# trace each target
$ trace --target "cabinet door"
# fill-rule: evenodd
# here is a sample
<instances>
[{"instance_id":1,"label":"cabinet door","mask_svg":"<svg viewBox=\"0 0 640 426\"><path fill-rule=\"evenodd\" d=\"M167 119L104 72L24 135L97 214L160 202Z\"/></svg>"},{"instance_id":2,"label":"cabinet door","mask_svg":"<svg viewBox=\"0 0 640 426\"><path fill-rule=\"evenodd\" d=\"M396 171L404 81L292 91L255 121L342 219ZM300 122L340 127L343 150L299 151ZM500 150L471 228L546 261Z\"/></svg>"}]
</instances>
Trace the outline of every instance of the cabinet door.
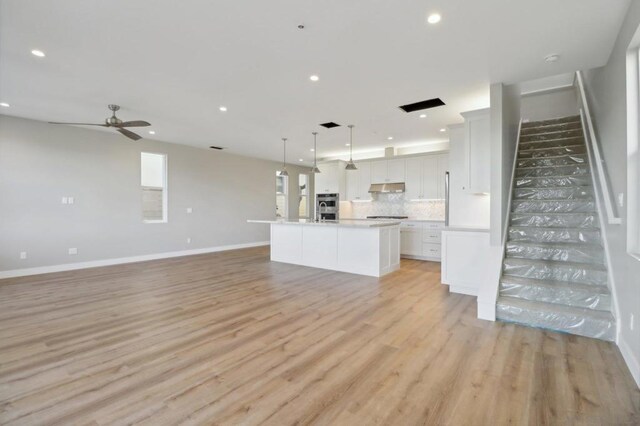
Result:
<instances>
[{"instance_id":1,"label":"cabinet door","mask_svg":"<svg viewBox=\"0 0 640 426\"><path fill-rule=\"evenodd\" d=\"M423 157L415 157L406 159L406 179L405 198L406 200L419 199L423 198L422 190L423 186L422 179L423 161Z\"/></svg>"},{"instance_id":2,"label":"cabinet door","mask_svg":"<svg viewBox=\"0 0 640 426\"><path fill-rule=\"evenodd\" d=\"M466 138L465 142L467 147L468 157L469 189L473 193L488 193L490 190L490 121L488 113L480 116L465 119Z\"/></svg>"},{"instance_id":3,"label":"cabinet door","mask_svg":"<svg viewBox=\"0 0 640 426\"><path fill-rule=\"evenodd\" d=\"M444 199L446 195L445 186L445 174L449 169L449 158L448 154L438 155L438 174L437 178L438 194L438 198Z\"/></svg>"},{"instance_id":4,"label":"cabinet door","mask_svg":"<svg viewBox=\"0 0 640 426\"><path fill-rule=\"evenodd\" d=\"M437 156L432 155L424 157L423 164L423 197L420 198L429 199L439 199L438 186L438 160Z\"/></svg>"},{"instance_id":5,"label":"cabinet door","mask_svg":"<svg viewBox=\"0 0 640 426\"><path fill-rule=\"evenodd\" d=\"M359 193L358 191L359 187L360 173L360 169L356 170L346 172L346 201L351 201L359 199Z\"/></svg>"},{"instance_id":6,"label":"cabinet door","mask_svg":"<svg viewBox=\"0 0 640 426\"><path fill-rule=\"evenodd\" d=\"M371 162L361 162L357 163L358 171L358 183L356 199L361 200L370 200L372 195L368 192L371 184Z\"/></svg>"},{"instance_id":7,"label":"cabinet door","mask_svg":"<svg viewBox=\"0 0 640 426\"><path fill-rule=\"evenodd\" d=\"M402 255L418 256L422 256L422 241L421 232L415 230L407 229L401 229L401 238L400 251Z\"/></svg>"},{"instance_id":8,"label":"cabinet door","mask_svg":"<svg viewBox=\"0 0 640 426\"><path fill-rule=\"evenodd\" d=\"M387 183L387 163L386 159L381 161L375 161L371 163L371 183Z\"/></svg>"},{"instance_id":9,"label":"cabinet door","mask_svg":"<svg viewBox=\"0 0 640 426\"><path fill-rule=\"evenodd\" d=\"M391 183L400 182L405 182L405 159L396 159L394 160L387 160L387 177L386 182L393 182Z\"/></svg>"},{"instance_id":10,"label":"cabinet door","mask_svg":"<svg viewBox=\"0 0 640 426\"><path fill-rule=\"evenodd\" d=\"M320 169L321 173L315 174L315 190L317 194L330 193L339 193L338 170L338 164L332 163L328 164L318 164L318 168Z\"/></svg>"}]
</instances>

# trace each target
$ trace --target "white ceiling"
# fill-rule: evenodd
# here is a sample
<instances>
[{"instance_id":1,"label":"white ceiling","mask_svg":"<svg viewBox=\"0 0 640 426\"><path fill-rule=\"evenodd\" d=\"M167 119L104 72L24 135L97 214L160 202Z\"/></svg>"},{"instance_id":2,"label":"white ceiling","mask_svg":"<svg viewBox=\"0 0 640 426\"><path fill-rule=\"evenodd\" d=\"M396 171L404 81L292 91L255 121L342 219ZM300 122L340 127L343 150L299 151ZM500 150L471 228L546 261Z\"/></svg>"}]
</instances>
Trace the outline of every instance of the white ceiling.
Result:
<instances>
[{"instance_id":1,"label":"white ceiling","mask_svg":"<svg viewBox=\"0 0 640 426\"><path fill-rule=\"evenodd\" d=\"M348 128L326 130L316 125L328 121L355 125L354 150L439 142L448 137L438 129L461 120L459 112L488 106L488 89L490 82L516 82L605 65L630 0L351 0L245 0L223 1L199 0L66 0L62 1L2 0L0 7L0 101L12 104L1 113L47 121L99 122L108 115L107 103L121 104L121 119L143 119L152 122L156 140L199 146L220 145L234 153L277 160L281 159L282 136L290 138L288 161L311 160L312 131L319 130L319 156L332 156L347 150ZM419 119L419 113L405 114L397 106L439 96L448 104ZM426 18L432 11L443 15L438 25L427 25ZM553 52L561 55L560 62L549 64L542 59ZM30 55L33 48L46 52L45 59ZM316 73L321 80L313 84L308 78ZM219 112L220 105L229 107L226 113Z\"/></svg>"}]
</instances>

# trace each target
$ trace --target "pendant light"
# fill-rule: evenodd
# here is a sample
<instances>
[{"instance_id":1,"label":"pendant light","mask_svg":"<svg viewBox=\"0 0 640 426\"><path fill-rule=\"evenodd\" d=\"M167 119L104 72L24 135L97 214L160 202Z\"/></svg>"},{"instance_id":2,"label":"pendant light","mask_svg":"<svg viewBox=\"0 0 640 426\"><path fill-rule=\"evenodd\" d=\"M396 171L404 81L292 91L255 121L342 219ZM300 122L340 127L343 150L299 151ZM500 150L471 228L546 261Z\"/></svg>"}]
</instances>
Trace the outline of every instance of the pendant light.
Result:
<instances>
[{"instance_id":1,"label":"pendant light","mask_svg":"<svg viewBox=\"0 0 640 426\"><path fill-rule=\"evenodd\" d=\"M311 172L315 174L316 173L321 173L320 169L317 166L317 136L318 132L312 132L312 133L314 137L314 163Z\"/></svg>"},{"instance_id":2,"label":"pendant light","mask_svg":"<svg viewBox=\"0 0 640 426\"><path fill-rule=\"evenodd\" d=\"M288 173L286 169L286 144L287 138L282 138L283 144L283 166L281 171L280 172L280 176L288 176Z\"/></svg>"},{"instance_id":3,"label":"pendant light","mask_svg":"<svg viewBox=\"0 0 640 426\"><path fill-rule=\"evenodd\" d=\"M350 159L345 168L345 170L357 170L357 168L355 164L352 159L353 138L353 129L354 125L348 125L348 126L350 130Z\"/></svg>"}]
</instances>

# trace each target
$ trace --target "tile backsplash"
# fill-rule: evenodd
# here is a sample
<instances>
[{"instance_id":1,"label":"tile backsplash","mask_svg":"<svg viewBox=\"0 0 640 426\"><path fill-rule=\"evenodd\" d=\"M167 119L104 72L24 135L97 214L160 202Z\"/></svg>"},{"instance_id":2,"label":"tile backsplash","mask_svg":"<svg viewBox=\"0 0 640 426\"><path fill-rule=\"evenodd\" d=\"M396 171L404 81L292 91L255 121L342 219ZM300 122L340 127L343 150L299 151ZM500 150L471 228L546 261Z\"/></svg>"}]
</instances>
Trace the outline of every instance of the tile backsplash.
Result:
<instances>
[{"instance_id":1,"label":"tile backsplash","mask_svg":"<svg viewBox=\"0 0 640 426\"><path fill-rule=\"evenodd\" d=\"M383 215L402 215L417 219L423 219L444 220L445 208L444 200L422 201L411 201L405 200L405 194L401 193L395 193L391 194L375 194L374 199L370 202L340 202L340 218L366 218L366 216Z\"/></svg>"}]
</instances>

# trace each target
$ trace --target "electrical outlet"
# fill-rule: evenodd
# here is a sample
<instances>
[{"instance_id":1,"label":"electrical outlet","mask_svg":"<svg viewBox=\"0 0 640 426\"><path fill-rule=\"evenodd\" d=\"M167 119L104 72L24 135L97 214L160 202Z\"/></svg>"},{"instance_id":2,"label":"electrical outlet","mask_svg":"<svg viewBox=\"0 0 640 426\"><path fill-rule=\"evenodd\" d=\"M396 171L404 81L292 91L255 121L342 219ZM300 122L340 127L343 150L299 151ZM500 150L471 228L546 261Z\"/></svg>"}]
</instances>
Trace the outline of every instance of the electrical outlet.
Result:
<instances>
[{"instance_id":1,"label":"electrical outlet","mask_svg":"<svg viewBox=\"0 0 640 426\"><path fill-rule=\"evenodd\" d=\"M618 193L618 198L617 196L618 202L618 206L620 207L624 207L624 193Z\"/></svg>"},{"instance_id":2,"label":"electrical outlet","mask_svg":"<svg viewBox=\"0 0 640 426\"><path fill-rule=\"evenodd\" d=\"M189 206L186 210L186 212L190 214L191 212L192 214L193 209L190 207Z\"/></svg>"},{"instance_id":3,"label":"electrical outlet","mask_svg":"<svg viewBox=\"0 0 640 426\"><path fill-rule=\"evenodd\" d=\"M190 244L191 242L191 238L187 238L187 244Z\"/></svg>"},{"instance_id":4,"label":"electrical outlet","mask_svg":"<svg viewBox=\"0 0 640 426\"><path fill-rule=\"evenodd\" d=\"M68 197L68 204L74 204L74 197Z\"/></svg>"},{"instance_id":5,"label":"electrical outlet","mask_svg":"<svg viewBox=\"0 0 640 426\"><path fill-rule=\"evenodd\" d=\"M68 204L68 197L62 197L61 202L63 204Z\"/></svg>"},{"instance_id":6,"label":"electrical outlet","mask_svg":"<svg viewBox=\"0 0 640 426\"><path fill-rule=\"evenodd\" d=\"M20 251L20 259L25 260L23 259L27 259L27 253L26 251L22 251L21 253Z\"/></svg>"},{"instance_id":7,"label":"electrical outlet","mask_svg":"<svg viewBox=\"0 0 640 426\"><path fill-rule=\"evenodd\" d=\"M71 255L77 255L78 253L78 249L76 248L69 248L68 250L68 254Z\"/></svg>"},{"instance_id":8,"label":"electrical outlet","mask_svg":"<svg viewBox=\"0 0 640 426\"><path fill-rule=\"evenodd\" d=\"M629 327L632 332L634 329L634 314L630 314L630 323Z\"/></svg>"}]
</instances>

